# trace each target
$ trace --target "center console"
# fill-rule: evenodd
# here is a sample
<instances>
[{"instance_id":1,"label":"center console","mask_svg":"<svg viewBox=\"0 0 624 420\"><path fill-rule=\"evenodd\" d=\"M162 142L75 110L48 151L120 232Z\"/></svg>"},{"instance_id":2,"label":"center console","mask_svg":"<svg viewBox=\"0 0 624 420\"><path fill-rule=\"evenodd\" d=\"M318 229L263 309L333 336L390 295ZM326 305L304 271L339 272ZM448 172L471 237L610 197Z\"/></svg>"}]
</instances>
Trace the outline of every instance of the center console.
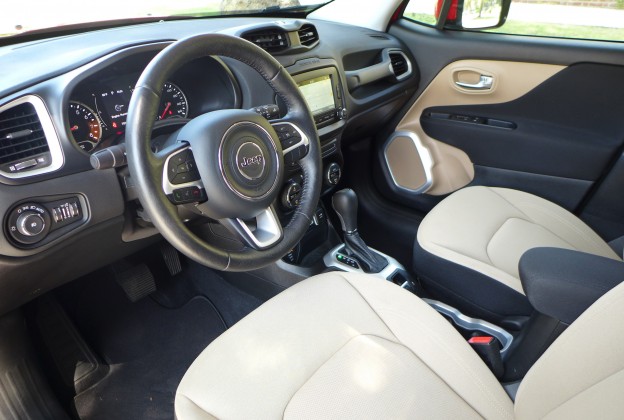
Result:
<instances>
[{"instance_id":1,"label":"center console","mask_svg":"<svg viewBox=\"0 0 624 420\"><path fill-rule=\"evenodd\" d=\"M301 60L286 68L297 84L312 114L320 138L322 158L323 196L331 193L339 183L342 176L343 158L340 146L341 136L346 124L347 112L347 104L343 87L345 86L336 61L329 59L314 59ZM282 260L292 266L309 266L320 261L323 252L327 251L337 240L337 236L328 220L328 212L320 202L307 233L298 245L293 248ZM304 186L302 174L297 162L291 162L286 164L286 174L278 206L278 214L284 221L288 220L299 203ZM277 97L279 108L284 109L283 105Z\"/></svg>"}]
</instances>

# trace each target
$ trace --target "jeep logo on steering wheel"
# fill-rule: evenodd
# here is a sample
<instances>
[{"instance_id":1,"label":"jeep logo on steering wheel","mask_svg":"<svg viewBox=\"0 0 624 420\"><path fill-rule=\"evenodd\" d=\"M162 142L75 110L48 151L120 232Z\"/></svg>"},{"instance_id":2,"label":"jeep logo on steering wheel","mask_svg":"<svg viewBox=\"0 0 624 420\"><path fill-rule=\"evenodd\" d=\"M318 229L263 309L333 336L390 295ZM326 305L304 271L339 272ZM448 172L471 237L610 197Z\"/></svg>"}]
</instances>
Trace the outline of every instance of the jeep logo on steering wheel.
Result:
<instances>
[{"instance_id":1,"label":"jeep logo on steering wheel","mask_svg":"<svg viewBox=\"0 0 624 420\"><path fill-rule=\"evenodd\" d=\"M242 168L253 165L258 165L262 163L263 159L262 153L257 155L250 158L244 157L241 159L243 160L239 162L240 167Z\"/></svg>"},{"instance_id":2,"label":"jeep logo on steering wheel","mask_svg":"<svg viewBox=\"0 0 624 420\"><path fill-rule=\"evenodd\" d=\"M261 148L253 142L246 142L240 146L236 154L236 162L239 173L248 180L255 180L261 177L264 173L266 162Z\"/></svg>"}]
</instances>

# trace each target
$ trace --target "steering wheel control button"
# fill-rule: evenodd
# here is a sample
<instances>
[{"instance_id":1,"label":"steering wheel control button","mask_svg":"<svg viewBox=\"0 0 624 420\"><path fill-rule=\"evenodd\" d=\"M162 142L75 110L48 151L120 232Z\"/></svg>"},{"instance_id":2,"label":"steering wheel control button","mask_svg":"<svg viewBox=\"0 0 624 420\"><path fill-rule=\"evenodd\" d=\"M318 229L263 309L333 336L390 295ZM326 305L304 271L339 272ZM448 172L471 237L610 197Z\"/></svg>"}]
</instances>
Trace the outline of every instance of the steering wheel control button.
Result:
<instances>
[{"instance_id":1,"label":"steering wheel control button","mask_svg":"<svg viewBox=\"0 0 624 420\"><path fill-rule=\"evenodd\" d=\"M287 124L282 124L274 126L274 127L280 141L283 150L286 150L301 142L302 138L298 131L294 126Z\"/></svg>"},{"instance_id":2,"label":"steering wheel control button","mask_svg":"<svg viewBox=\"0 0 624 420\"><path fill-rule=\"evenodd\" d=\"M236 160L239 172L246 178L250 180L255 180L261 178L264 173L266 164L263 152L259 146L252 142L246 142L239 147L236 156Z\"/></svg>"},{"instance_id":3,"label":"steering wheel control button","mask_svg":"<svg viewBox=\"0 0 624 420\"><path fill-rule=\"evenodd\" d=\"M291 151L290 151L284 155L284 159L285 165L292 167L296 166L298 161L302 159L307 153L307 146L302 145Z\"/></svg>"},{"instance_id":4,"label":"steering wheel control button","mask_svg":"<svg viewBox=\"0 0 624 420\"><path fill-rule=\"evenodd\" d=\"M194 187L189 187L177 189L174 190L170 197L174 204L185 204L199 202L203 202L207 200L206 194L205 190L198 188L200 187L192 186Z\"/></svg>"},{"instance_id":5,"label":"steering wheel control button","mask_svg":"<svg viewBox=\"0 0 624 420\"><path fill-rule=\"evenodd\" d=\"M189 148L174 155L172 155L167 164L167 175L170 183L174 185L178 185L196 181L200 179L192 153Z\"/></svg>"}]
</instances>

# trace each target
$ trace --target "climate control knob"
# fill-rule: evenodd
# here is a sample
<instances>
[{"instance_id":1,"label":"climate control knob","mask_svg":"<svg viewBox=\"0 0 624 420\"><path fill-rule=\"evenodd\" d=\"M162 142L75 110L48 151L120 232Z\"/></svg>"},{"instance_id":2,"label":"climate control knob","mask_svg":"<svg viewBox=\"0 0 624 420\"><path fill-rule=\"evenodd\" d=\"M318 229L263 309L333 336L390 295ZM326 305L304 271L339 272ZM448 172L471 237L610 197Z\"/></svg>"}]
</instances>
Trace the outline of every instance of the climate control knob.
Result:
<instances>
[{"instance_id":1,"label":"climate control knob","mask_svg":"<svg viewBox=\"0 0 624 420\"><path fill-rule=\"evenodd\" d=\"M25 236L32 237L41 234L45 230L46 226L45 220L40 214L33 211L27 211L29 212L24 212L19 215L16 221L16 225L17 231L21 234Z\"/></svg>"}]
</instances>

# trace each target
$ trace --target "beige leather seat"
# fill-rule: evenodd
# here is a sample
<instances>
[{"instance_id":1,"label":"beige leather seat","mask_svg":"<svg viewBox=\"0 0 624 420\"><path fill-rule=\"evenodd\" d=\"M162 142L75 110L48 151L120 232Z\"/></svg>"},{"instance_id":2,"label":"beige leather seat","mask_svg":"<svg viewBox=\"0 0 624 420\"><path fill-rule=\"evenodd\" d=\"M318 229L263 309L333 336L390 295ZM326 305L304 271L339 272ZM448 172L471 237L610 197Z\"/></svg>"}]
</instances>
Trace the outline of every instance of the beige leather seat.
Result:
<instances>
[{"instance_id":1,"label":"beige leather seat","mask_svg":"<svg viewBox=\"0 0 624 420\"><path fill-rule=\"evenodd\" d=\"M505 316L530 314L532 310L525 296L518 274L518 264L523 252L536 247L554 247L571 249L620 260L619 256L594 232L583 222L571 213L555 204L534 195L511 189L485 187L478 186L459 190L443 200L426 216L419 227L414 253L414 269L430 291L435 294L444 296L446 301L474 315L495 320Z\"/></svg>"},{"instance_id":2,"label":"beige leather seat","mask_svg":"<svg viewBox=\"0 0 624 420\"><path fill-rule=\"evenodd\" d=\"M215 340L191 365L178 388L175 403L176 419L384 419L449 418L528 419L621 418L624 408L621 390L624 385L624 328L621 321L624 316L624 285L611 291L597 302L561 335L529 372L521 385L514 405L501 386L461 336L445 319L414 295L388 282L362 274L328 273L307 280L287 290L263 305Z\"/></svg>"}]
</instances>

